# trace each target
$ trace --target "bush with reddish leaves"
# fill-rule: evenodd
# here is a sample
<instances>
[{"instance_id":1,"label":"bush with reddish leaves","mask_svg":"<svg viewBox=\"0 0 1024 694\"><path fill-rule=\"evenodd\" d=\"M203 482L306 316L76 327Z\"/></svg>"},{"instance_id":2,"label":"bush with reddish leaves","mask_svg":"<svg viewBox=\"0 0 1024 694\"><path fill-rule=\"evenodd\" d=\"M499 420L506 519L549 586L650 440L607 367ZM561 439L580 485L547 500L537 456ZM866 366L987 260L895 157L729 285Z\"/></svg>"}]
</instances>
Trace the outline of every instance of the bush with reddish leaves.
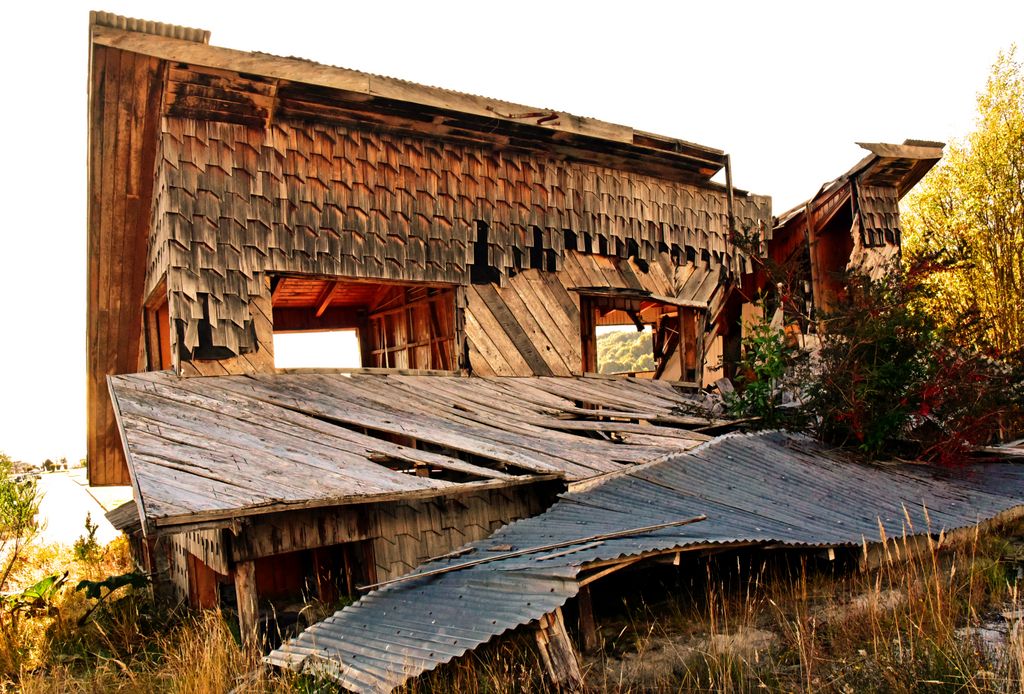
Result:
<instances>
[{"instance_id":1,"label":"bush with reddish leaves","mask_svg":"<svg viewBox=\"0 0 1024 694\"><path fill-rule=\"evenodd\" d=\"M806 405L821 438L842 445L853 445L872 457L897 453L946 464L961 463L974 445L989 443L1004 433L1019 431L1024 400L1024 361L1021 354L1000 354L990 348L968 347L967 330L975 337L980 328L978 315L966 316L952 329L941 325L924 307L930 268L921 264L904 271L894 266L878 280L852 273L835 310L825 317L825 331Z\"/></svg>"}]
</instances>

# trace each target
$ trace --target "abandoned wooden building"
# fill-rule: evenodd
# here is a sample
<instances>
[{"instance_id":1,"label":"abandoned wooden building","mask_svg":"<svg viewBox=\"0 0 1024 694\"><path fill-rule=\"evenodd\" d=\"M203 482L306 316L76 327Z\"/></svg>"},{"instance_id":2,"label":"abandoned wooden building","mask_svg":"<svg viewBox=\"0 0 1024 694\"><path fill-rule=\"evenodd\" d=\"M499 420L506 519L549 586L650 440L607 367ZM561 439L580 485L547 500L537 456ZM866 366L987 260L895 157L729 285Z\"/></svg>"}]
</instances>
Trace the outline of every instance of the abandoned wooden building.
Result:
<instances>
[{"instance_id":1,"label":"abandoned wooden building","mask_svg":"<svg viewBox=\"0 0 1024 694\"><path fill-rule=\"evenodd\" d=\"M497 593L507 590L505 570L557 558L558 588L521 610L507 628L539 616L542 633L562 639L560 605L597 577L635 560L719 542L850 542L848 535L821 533L802 503L775 513L736 512L734 494L782 498L725 484L708 457L731 450L738 476L770 487L772 476L789 474L826 501L845 477L837 462L826 485L807 460L830 455L786 439L710 440L722 424L699 391L717 377L709 368L738 355L743 304L764 281L757 255L803 259L812 305L829 306L832 270L899 252L898 200L942 154L938 144L868 145L870 157L773 224L769 198L733 188L729 156L720 150L589 119L305 61L213 47L205 31L93 12L90 20L88 267L88 464L90 484L132 484L135 501L108 516L131 536L138 560L163 588L196 607L232 606L247 637L271 614L283 620L314 599L328 606L366 586L401 578L431 560L450 567L455 552L496 549L489 535L512 520L534 518L501 533L579 546L492 568ZM419 645L399 638L411 663L356 662L337 633L343 614L291 642L270 660L294 669L331 668L346 687L379 692L499 634L486 624L465 642L423 657ZM650 332L651 370L603 375L597 336L616 326ZM658 536L601 547L603 540L580 544L580 524L608 525L615 539L636 532L636 515L660 519L669 507L675 515L707 514L707 529L692 533L671 520ZM1020 506L1020 498L998 494L998 478L969 493L993 515ZM877 476L881 514L929 486L911 479L899 490ZM284 346L314 339L329 362L295 369ZM931 493L952 523L967 522L961 496L939 489ZM605 512L576 517L572 499L603 499ZM869 509L850 519L851 530L874 523ZM754 234L763 243L753 250L739 235Z\"/></svg>"},{"instance_id":2,"label":"abandoned wooden building","mask_svg":"<svg viewBox=\"0 0 1024 694\"><path fill-rule=\"evenodd\" d=\"M254 624L263 601L314 595L327 602L360 583L384 580L549 506L566 484L690 448L708 437L689 429L716 424L689 389L701 386L736 323L724 314L731 287L753 266L730 236L735 227L771 230L770 200L710 181L731 163L722 151L598 121L287 58L212 47L207 32L94 12L90 19L88 335L89 480L93 484L133 484L136 504L114 515L120 525L134 531L146 565L195 606L237 602L243 622ZM651 332L654 370L627 379L598 376L597 333L614 324ZM354 334L354 369L297 373L283 367L274 351L288 336Z\"/></svg>"},{"instance_id":3,"label":"abandoned wooden building","mask_svg":"<svg viewBox=\"0 0 1024 694\"><path fill-rule=\"evenodd\" d=\"M899 259L902 243L899 202L942 157L943 143L907 139L902 145L879 143L859 144L870 153L841 176L827 183L810 199L779 215L771 236L764 245L768 262L786 285L786 300L802 328L814 330L816 322L833 308L844 286L844 273L856 270L876 279ZM750 276L745 286L747 298L769 289L770 273L761 268Z\"/></svg>"}]
</instances>

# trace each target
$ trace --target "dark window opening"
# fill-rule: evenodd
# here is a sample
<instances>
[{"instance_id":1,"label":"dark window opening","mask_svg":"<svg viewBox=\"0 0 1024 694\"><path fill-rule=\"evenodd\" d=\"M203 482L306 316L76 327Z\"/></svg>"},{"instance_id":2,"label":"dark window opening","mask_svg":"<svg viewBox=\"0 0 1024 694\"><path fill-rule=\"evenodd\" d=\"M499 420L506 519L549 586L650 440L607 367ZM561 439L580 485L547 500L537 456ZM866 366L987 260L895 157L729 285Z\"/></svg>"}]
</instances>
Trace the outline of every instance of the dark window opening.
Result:
<instances>
[{"instance_id":1,"label":"dark window opening","mask_svg":"<svg viewBox=\"0 0 1024 694\"><path fill-rule=\"evenodd\" d=\"M419 283L387 283L348 279L281 276L272 281L272 298L276 367L281 368L348 368L361 367L450 371L458 368L458 360L455 312L455 286Z\"/></svg>"},{"instance_id":2,"label":"dark window opening","mask_svg":"<svg viewBox=\"0 0 1024 694\"><path fill-rule=\"evenodd\" d=\"M517 247L512 249L513 267L513 271L516 272L521 271L523 267L523 253L521 249Z\"/></svg>"},{"instance_id":3,"label":"dark window opening","mask_svg":"<svg viewBox=\"0 0 1024 694\"><path fill-rule=\"evenodd\" d=\"M605 256L609 255L608 243L607 239L603 236L598 236L598 254Z\"/></svg>"},{"instance_id":4,"label":"dark window opening","mask_svg":"<svg viewBox=\"0 0 1024 694\"><path fill-rule=\"evenodd\" d=\"M640 248L637 242L630 238L627 242L627 257L633 260L634 263L641 272L645 274L649 271L649 264L647 261L640 258Z\"/></svg>"},{"instance_id":5,"label":"dark window opening","mask_svg":"<svg viewBox=\"0 0 1024 694\"><path fill-rule=\"evenodd\" d=\"M530 268L540 270L544 268L544 258L543 233L539 227L533 227L533 240L530 251Z\"/></svg>"},{"instance_id":6,"label":"dark window opening","mask_svg":"<svg viewBox=\"0 0 1024 694\"><path fill-rule=\"evenodd\" d=\"M573 251L577 250L577 234L569 229L565 229L563 232L563 245L565 251Z\"/></svg>"},{"instance_id":7,"label":"dark window opening","mask_svg":"<svg viewBox=\"0 0 1024 694\"><path fill-rule=\"evenodd\" d=\"M476 226L476 239L474 243L474 261L470 268L471 283L476 284L500 283L500 274L498 268L492 263L491 256L492 250L489 241L489 228L485 223L477 221Z\"/></svg>"}]
</instances>

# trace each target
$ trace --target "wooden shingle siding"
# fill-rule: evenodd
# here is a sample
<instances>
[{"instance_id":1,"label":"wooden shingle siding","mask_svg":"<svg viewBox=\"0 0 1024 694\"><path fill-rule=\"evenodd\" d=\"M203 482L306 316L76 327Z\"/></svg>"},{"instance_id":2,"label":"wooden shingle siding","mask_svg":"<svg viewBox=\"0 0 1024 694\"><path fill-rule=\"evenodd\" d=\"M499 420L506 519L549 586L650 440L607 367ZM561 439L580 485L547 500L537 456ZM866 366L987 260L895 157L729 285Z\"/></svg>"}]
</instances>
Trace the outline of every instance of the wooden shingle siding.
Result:
<instances>
[{"instance_id":1,"label":"wooden shingle siding","mask_svg":"<svg viewBox=\"0 0 1024 694\"><path fill-rule=\"evenodd\" d=\"M857 188L859 208L863 233L864 245L869 246L900 245L901 235L899 212L899 197L897 189L891 186L873 186L858 184Z\"/></svg>"},{"instance_id":2,"label":"wooden shingle siding","mask_svg":"<svg viewBox=\"0 0 1024 694\"><path fill-rule=\"evenodd\" d=\"M870 186L858 181L857 188L858 212L851 230L852 240L852 249L846 269L860 271L875 279L880 278L891 269L890 265L900 257L901 249L901 232L899 210L899 194L897 188L890 186Z\"/></svg>"},{"instance_id":3,"label":"wooden shingle siding","mask_svg":"<svg viewBox=\"0 0 1024 694\"><path fill-rule=\"evenodd\" d=\"M377 534L373 539L373 552L377 581L388 580L408 573L426 560L452 551L468 543L487 537L496 529L513 521L531 517L543 511L553 502L556 495L556 486L549 485L546 489L538 486L487 490L454 498L440 498L379 504L371 507L376 521Z\"/></svg>"},{"instance_id":4,"label":"wooden shingle siding","mask_svg":"<svg viewBox=\"0 0 1024 694\"><path fill-rule=\"evenodd\" d=\"M170 117L164 119L158 184L156 231L150 247L150 274L167 272L171 317L181 324L182 346L191 352L199 345L199 322L208 320L214 345L236 355L258 351L252 328L252 302L267 295L265 272L285 272L389 280L468 283L478 222L488 225L489 256L504 287L519 258L529 258L537 238L556 270L563 270L565 228L611 255L653 263L667 247L732 268L738 261L726 236L728 222L724 191L540 155L330 125L275 123L267 129ZM754 196L737 199L738 225L757 225L768 218L768 200ZM526 326L536 334L556 339L540 326ZM551 373L562 373L557 364L545 361ZM534 373L548 373L534 358Z\"/></svg>"}]
</instances>

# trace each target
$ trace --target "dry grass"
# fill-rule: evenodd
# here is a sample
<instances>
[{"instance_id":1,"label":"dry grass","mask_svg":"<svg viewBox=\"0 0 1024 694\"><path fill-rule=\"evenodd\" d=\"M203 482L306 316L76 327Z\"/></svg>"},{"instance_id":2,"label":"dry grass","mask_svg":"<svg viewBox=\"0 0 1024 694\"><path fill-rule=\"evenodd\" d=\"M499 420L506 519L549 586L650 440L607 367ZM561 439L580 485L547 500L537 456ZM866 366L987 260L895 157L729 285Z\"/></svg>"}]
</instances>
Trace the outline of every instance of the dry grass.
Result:
<instances>
[{"instance_id":1,"label":"dry grass","mask_svg":"<svg viewBox=\"0 0 1024 694\"><path fill-rule=\"evenodd\" d=\"M122 589L81 626L78 622L90 606L83 594L73 589L80 579L99 580L131 569L126 541L119 540L104 548L98 555L77 560L69 548L55 545L31 547L13 572L11 586L14 591L31 585L45 575L69 571L69 581L53 603L51 613L16 621L0 620L0 690L27 692L159 692L197 694L223 693L242 685L242 691L295 692L296 684L292 679L272 675L259 668L259 651L240 646L223 615L217 612L197 613L168 609L154 602L148 590Z\"/></svg>"},{"instance_id":2,"label":"dry grass","mask_svg":"<svg viewBox=\"0 0 1024 694\"><path fill-rule=\"evenodd\" d=\"M1017 566L1004 561L1008 542L1003 537L975 535L954 549L940 551L935 542L903 539L893 543L881 567L869 572L843 571L805 556L781 561L764 553L721 559L711 564L688 598L671 597L650 606L630 605L627 620L605 628L605 649L589 662L591 684L604 691L761 691L908 692L913 691L1024 692L1024 629L1018 619L1003 620L1002 613L1021 614L1024 603L1017 587ZM617 652L622 641L629 643L628 654Z\"/></svg>"},{"instance_id":3,"label":"dry grass","mask_svg":"<svg viewBox=\"0 0 1024 694\"><path fill-rule=\"evenodd\" d=\"M953 548L940 549L934 541L897 540L874 571L860 572L806 553L750 552L694 561L677 569L625 577L619 588L610 583L598 608L604 648L585 663L589 684L597 691L638 692L645 691L1024 692L1024 631L1019 618L1001 622L999 614L1024 614L1024 598L1017 585L1018 565L1008 561L1009 535L975 535ZM0 662L5 690L29 692L178 692L200 694L237 690L249 692L334 692L334 687L261 670L258 651L242 649L223 614L166 610L153 603L146 591L128 592L81 628L76 622L87 606L83 597L69 588L60 595L54 615L26 620L17 632L0 630ZM441 691L471 694L515 694L548 691L529 630L524 628L408 684L406 694ZM96 562L76 562L61 548L38 548L18 567L15 579L24 585L53 570L68 568L74 581L117 573L128 567L125 546L116 543ZM1003 624L1009 633L994 640L980 627ZM622 599L623 605L611 610L609 603Z\"/></svg>"}]
</instances>

